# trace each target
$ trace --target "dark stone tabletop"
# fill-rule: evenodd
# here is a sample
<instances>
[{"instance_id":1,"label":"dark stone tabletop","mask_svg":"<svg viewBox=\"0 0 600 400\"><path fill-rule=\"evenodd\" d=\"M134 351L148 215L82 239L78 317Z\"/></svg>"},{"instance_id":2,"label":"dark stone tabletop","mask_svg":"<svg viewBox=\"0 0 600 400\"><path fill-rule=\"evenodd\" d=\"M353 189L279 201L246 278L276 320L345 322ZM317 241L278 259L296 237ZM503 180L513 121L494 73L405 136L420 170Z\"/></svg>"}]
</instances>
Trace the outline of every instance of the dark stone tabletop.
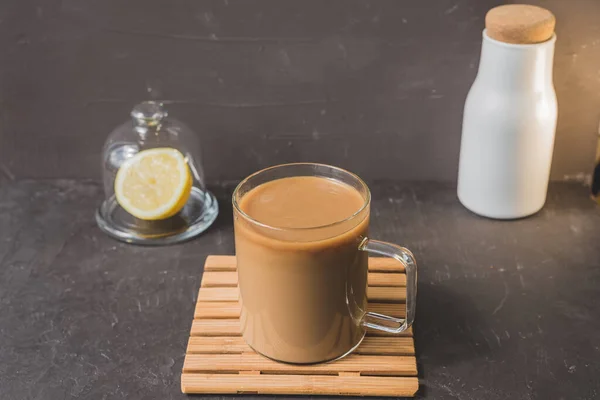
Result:
<instances>
[{"instance_id":1,"label":"dark stone tabletop","mask_svg":"<svg viewBox=\"0 0 600 400\"><path fill-rule=\"evenodd\" d=\"M484 219L471 214L457 202L454 186L441 184L409 184L373 183L372 237L405 245L414 251L419 263L418 309L415 330L421 388L418 397L430 399L600 399L600 210L589 198L587 189L578 185L556 184L551 187L546 208L531 218L508 222ZM141 247L119 243L102 234L95 225L94 212L103 194L97 182L59 180L0 182L0 399L185 399L180 390L180 373L205 257L210 254L234 254L229 187L215 188L221 203L221 215L214 226L202 236L183 245L160 248Z\"/></svg>"}]
</instances>

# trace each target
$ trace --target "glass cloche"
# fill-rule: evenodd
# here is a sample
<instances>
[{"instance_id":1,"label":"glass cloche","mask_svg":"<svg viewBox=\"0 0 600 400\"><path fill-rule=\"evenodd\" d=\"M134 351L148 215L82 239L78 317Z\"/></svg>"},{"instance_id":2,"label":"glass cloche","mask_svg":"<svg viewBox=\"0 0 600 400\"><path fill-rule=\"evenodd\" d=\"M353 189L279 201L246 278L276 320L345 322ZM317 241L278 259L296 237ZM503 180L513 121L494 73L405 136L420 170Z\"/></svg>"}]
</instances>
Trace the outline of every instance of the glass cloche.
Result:
<instances>
[{"instance_id":1,"label":"glass cloche","mask_svg":"<svg viewBox=\"0 0 600 400\"><path fill-rule=\"evenodd\" d=\"M105 199L97 211L96 220L102 230L116 239L132 243L159 245L176 243L192 238L207 229L218 216L218 205L214 196L206 189L200 157L200 149L198 138L186 125L169 117L162 103L148 100L134 107L131 113L132 120L121 125L110 134L103 147L102 164Z\"/></svg>"}]
</instances>

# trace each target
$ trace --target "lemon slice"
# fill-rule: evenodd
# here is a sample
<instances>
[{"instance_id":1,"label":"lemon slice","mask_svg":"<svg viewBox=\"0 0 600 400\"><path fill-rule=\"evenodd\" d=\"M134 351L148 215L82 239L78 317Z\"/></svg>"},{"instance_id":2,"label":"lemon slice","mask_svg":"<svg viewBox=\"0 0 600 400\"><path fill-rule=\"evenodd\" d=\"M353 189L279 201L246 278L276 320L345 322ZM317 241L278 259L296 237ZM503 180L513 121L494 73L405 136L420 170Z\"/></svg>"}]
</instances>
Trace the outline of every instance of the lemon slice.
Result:
<instances>
[{"instance_id":1,"label":"lemon slice","mask_svg":"<svg viewBox=\"0 0 600 400\"><path fill-rule=\"evenodd\" d=\"M139 219L148 220L159 220L173 216L183 208L191 193L192 181L190 170L183 154L174 148L155 148L142 151L123 163L117 173L115 183L115 193L118 203L128 212Z\"/></svg>"}]
</instances>

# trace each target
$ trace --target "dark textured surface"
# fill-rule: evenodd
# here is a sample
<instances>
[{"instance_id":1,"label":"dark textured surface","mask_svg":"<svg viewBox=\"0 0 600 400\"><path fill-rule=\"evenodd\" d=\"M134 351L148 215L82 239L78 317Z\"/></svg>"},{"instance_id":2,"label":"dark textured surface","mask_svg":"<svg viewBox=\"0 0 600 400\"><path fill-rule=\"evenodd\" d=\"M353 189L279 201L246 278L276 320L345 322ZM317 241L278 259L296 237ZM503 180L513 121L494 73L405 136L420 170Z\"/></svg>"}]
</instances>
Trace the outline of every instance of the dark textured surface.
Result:
<instances>
[{"instance_id":1,"label":"dark textured surface","mask_svg":"<svg viewBox=\"0 0 600 400\"><path fill-rule=\"evenodd\" d=\"M594 399L600 397L600 289L600 211L589 199L585 187L557 183L551 189L547 206L533 218L510 222L491 221L474 216L458 204L453 186L438 184L400 185L383 183L373 184L372 237L399 243L413 249L419 263L418 311L415 329L422 399ZM103 235L95 225L92 214L102 195L98 184L65 180L41 182L27 181L0 184L0 399L183 399L178 383L205 256L209 254L233 254L231 215L225 188L219 189L222 213L216 225L203 236L187 244L165 248L145 248L118 243Z\"/></svg>"},{"instance_id":2,"label":"dark textured surface","mask_svg":"<svg viewBox=\"0 0 600 400\"><path fill-rule=\"evenodd\" d=\"M0 4L0 174L22 178L100 178L100 147L110 131L125 121L134 102L151 97L171 100L171 112L197 130L202 137L207 175L212 182L240 179L262 167L285 162L316 161L345 167L369 179L453 181L456 177L463 104L477 70L485 12L501 0L329 0L168 0L4 0ZM557 38L555 80L559 103L558 131L552 175L553 179L580 178L592 172L600 109L600 24L600 2L596 0L534 0L557 14Z\"/></svg>"}]
</instances>

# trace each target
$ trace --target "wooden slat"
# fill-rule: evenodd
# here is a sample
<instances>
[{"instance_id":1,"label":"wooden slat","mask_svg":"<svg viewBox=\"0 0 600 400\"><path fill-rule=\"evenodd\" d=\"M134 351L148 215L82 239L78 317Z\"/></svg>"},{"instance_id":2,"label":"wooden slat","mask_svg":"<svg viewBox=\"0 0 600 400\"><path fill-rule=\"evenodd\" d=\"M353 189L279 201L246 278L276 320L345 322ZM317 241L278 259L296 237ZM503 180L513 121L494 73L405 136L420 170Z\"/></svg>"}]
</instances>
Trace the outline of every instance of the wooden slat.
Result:
<instances>
[{"instance_id":1,"label":"wooden slat","mask_svg":"<svg viewBox=\"0 0 600 400\"><path fill-rule=\"evenodd\" d=\"M223 354L242 353L246 352L249 347L241 336L233 337L221 337L193 336L189 339L186 354Z\"/></svg>"},{"instance_id":2,"label":"wooden slat","mask_svg":"<svg viewBox=\"0 0 600 400\"><path fill-rule=\"evenodd\" d=\"M238 285L237 273L234 271L205 271L203 275L201 283L202 287L234 287ZM401 273L377 273L373 272L368 275L368 286L374 286L389 287L406 286L406 275Z\"/></svg>"},{"instance_id":3,"label":"wooden slat","mask_svg":"<svg viewBox=\"0 0 600 400\"><path fill-rule=\"evenodd\" d=\"M238 279L236 271L205 271L203 274L201 284L204 287L234 287L238 285Z\"/></svg>"},{"instance_id":4,"label":"wooden slat","mask_svg":"<svg viewBox=\"0 0 600 400\"><path fill-rule=\"evenodd\" d=\"M222 256L212 255L207 257L204 267L204 271L236 271L236 263L235 256Z\"/></svg>"},{"instance_id":5,"label":"wooden slat","mask_svg":"<svg viewBox=\"0 0 600 400\"><path fill-rule=\"evenodd\" d=\"M405 331L398 334L385 332L383 331L377 330L370 328L367 329L367 337L372 336L377 336L388 337L409 336L413 336L413 331L411 326L409 329Z\"/></svg>"},{"instance_id":6,"label":"wooden slat","mask_svg":"<svg viewBox=\"0 0 600 400\"><path fill-rule=\"evenodd\" d=\"M233 394L262 394L303 395L318 394L322 395L375 396L414 396L418 389L418 379L411 377L329 376L325 375L321 376L301 375L297 376L279 375L260 375L254 376L215 374L197 374L183 373L181 380L182 393Z\"/></svg>"},{"instance_id":7,"label":"wooden slat","mask_svg":"<svg viewBox=\"0 0 600 400\"><path fill-rule=\"evenodd\" d=\"M220 302L229 301L238 302L238 297L239 291L237 287L204 287L199 291L198 298L198 302Z\"/></svg>"},{"instance_id":8,"label":"wooden slat","mask_svg":"<svg viewBox=\"0 0 600 400\"><path fill-rule=\"evenodd\" d=\"M242 375L259 375L261 374L260 371L239 371L239 374Z\"/></svg>"},{"instance_id":9,"label":"wooden slat","mask_svg":"<svg viewBox=\"0 0 600 400\"><path fill-rule=\"evenodd\" d=\"M403 273L386 273L370 272L368 275L368 285L371 286L393 287L402 286L406 286L406 275Z\"/></svg>"},{"instance_id":10,"label":"wooden slat","mask_svg":"<svg viewBox=\"0 0 600 400\"><path fill-rule=\"evenodd\" d=\"M251 348L249 347L241 336L231 337L224 337L194 336L189 339L187 350L187 354L226 354L250 352ZM414 343L412 337L366 337L361 344L355 351L356 354L371 355L414 355Z\"/></svg>"},{"instance_id":11,"label":"wooden slat","mask_svg":"<svg viewBox=\"0 0 600 400\"><path fill-rule=\"evenodd\" d=\"M379 257L369 257L369 271L374 272L404 272L404 266L399 262L391 258ZM236 271L236 265L235 256L217 256L213 255L207 257L204 268L205 271Z\"/></svg>"},{"instance_id":12,"label":"wooden slat","mask_svg":"<svg viewBox=\"0 0 600 400\"><path fill-rule=\"evenodd\" d=\"M360 376L360 372L339 372L338 375L341 376Z\"/></svg>"},{"instance_id":13,"label":"wooden slat","mask_svg":"<svg viewBox=\"0 0 600 400\"><path fill-rule=\"evenodd\" d=\"M241 336L240 323L238 319L234 319L230 320L226 319L201 319L192 321L191 336Z\"/></svg>"},{"instance_id":14,"label":"wooden slat","mask_svg":"<svg viewBox=\"0 0 600 400\"><path fill-rule=\"evenodd\" d=\"M367 336L356 351L357 354L402 355L415 355L414 342L413 337L381 337Z\"/></svg>"},{"instance_id":15,"label":"wooden slat","mask_svg":"<svg viewBox=\"0 0 600 400\"><path fill-rule=\"evenodd\" d=\"M398 318L406 317L406 303L384 303L368 302L368 311Z\"/></svg>"},{"instance_id":16,"label":"wooden slat","mask_svg":"<svg viewBox=\"0 0 600 400\"><path fill-rule=\"evenodd\" d=\"M239 291L238 287L204 287L199 291L198 298L198 302L215 302L238 301ZM390 302L404 302L406 299L406 290L400 287L369 287L367 293L367 294L370 301Z\"/></svg>"},{"instance_id":17,"label":"wooden slat","mask_svg":"<svg viewBox=\"0 0 600 400\"><path fill-rule=\"evenodd\" d=\"M367 293L369 301L392 302L406 302L406 289L401 287L369 287Z\"/></svg>"},{"instance_id":18,"label":"wooden slat","mask_svg":"<svg viewBox=\"0 0 600 400\"><path fill-rule=\"evenodd\" d=\"M191 332L191 336L241 336L239 319L197 319L192 322ZM389 334L385 332L378 331L368 328L367 331L367 335L374 336L412 336L412 328L410 328L406 331L399 334Z\"/></svg>"},{"instance_id":19,"label":"wooden slat","mask_svg":"<svg viewBox=\"0 0 600 400\"><path fill-rule=\"evenodd\" d=\"M279 363L256 353L246 353L244 354L188 354L184 361L183 372L206 372L237 373L241 371L260 371L264 373L313 374L336 374L340 372L359 372L363 375L410 376L417 376L416 361L414 357L400 356L366 355L350 355L333 363L325 363L310 365L299 365Z\"/></svg>"},{"instance_id":20,"label":"wooden slat","mask_svg":"<svg viewBox=\"0 0 600 400\"><path fill-rule=\"evenodd\" d=\"M208 302L197 302L195 310L194 318L199 319L232 319L239 318L240 314L240 307L239 302L233 302L229 301L225 302ZM404 317L406 314L406 307L405 303L382 303L370 302L368 305L368 311L369 311L394 317Z\"/></svg>"},{"instance_id":21,"label":"wooden slat","mask_svg":"<svg viewBox=\"0 0 600 400\"><path fill-rule=\"evenodd\" d=\"M230 301L224 302L223 301L213 302L208 301L204 302L200 301L196 303L194 318L199 319L232 319L239 318L240 314L240 306L239 302L234 302Z\"/></svg>"},{"instance_id":22,"label":"wooden slat","mask_svg":"<svg viewBox=\"0 0 600 400\"><path fill-rule=\"evenodd\" d=\"M369 272L405 272L405 268L401 263L396 260L390 258L384 257L369 257Z\"/></svg>"}]
</instances>

